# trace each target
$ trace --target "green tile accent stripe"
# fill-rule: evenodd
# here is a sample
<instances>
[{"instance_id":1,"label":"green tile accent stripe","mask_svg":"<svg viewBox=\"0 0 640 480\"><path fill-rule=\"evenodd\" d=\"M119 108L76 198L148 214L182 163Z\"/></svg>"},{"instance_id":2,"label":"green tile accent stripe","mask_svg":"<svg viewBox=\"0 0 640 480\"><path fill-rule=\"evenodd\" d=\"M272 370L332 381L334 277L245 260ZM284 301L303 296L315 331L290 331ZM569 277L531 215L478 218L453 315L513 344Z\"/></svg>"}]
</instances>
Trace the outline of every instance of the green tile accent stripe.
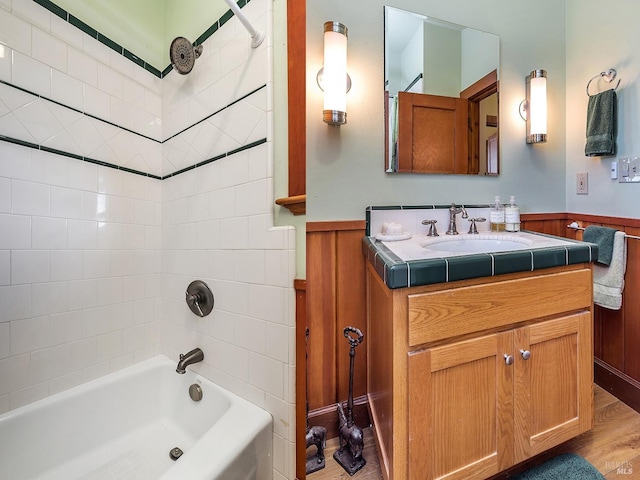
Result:
<instances>
[{"instance_id":1,"label":"green tile accent stripe","mask_svg":"<svg viewBox=\"0 0 640 480\"><path fill-rule=\"evenodd\" d=\"M98 42L99 41L107 46L113 50L117 52L123 52L123 47L118 44L107 37L99 33L97 35Z\"/></svg>"},{"instance_id":2,"label":"green tile accent stripe","mask_svg":"<svg viewBox=\"0 0 640 480\"><path fill-rule=\"evenodd\" d=\"M54 3L49 0L33 0L37 3L56 15L62 19L68 22L68 13L63 9Z\"/></svg>"},{"instance_id":3,"label":"green tile accent stripe","mask_svg":"<svg viewBox=\"0 0 640 480\"><path fill-rule=\"evenodd\" d=\"M265 84L246 94L189 126L161 141L145 135L110 121L106 120L94 115L75 108L55 100L5 81L0 80L0 84L8 86L41 99L48 101L73 111L110 125L128 132L151 141L162 144L183 133L195 126L219 113L256 93L266 87L268 85Z\"/></svg>"},{"instance_id":4,"label":"green tile accent stripe","mask_svg":"<svg viewBox=\"0 0 640 480\"><path fill-rule=\"evenodd\" d=\"M228 10L202 34L193 42L194 46L201 45L212 35L229 20L234 16L233 10ZM239 7L242 8L248 4L251 0L240 0L236 2Z\"/></svg>"},{"instance_id":5,"label":"green tile accent stripe","mask_svg":"<svg viewBox=\"0 0 640 480\"><path fill-rule=\"evenodd\" d=\"M158 143L163 143L163 142L130 129L117 124L94 115L75 108L55 100L26 89L0 79L0 84L8 86L41 99L58 105L91 118L110 125L133 134L151 141ZM192 127L187 127L186 130Z\"/></svg>"},{"instance_id":6,"label":"green tile accent stripe","mask_svg":"<svg viewBox=\"0 0 640 480\"><path fill-rule=\"evenodd\" d=\"M0 84L6 85L39 98L43 100L51 102L68 109L136 135L160 144L162 144L213 116L217 114L266 87L266 84L256 89L190 126L162 141L157 140L111 122L100 118L23 88L4 81L0 79ZM0 140L29 147L60 154L68 157L80 159L91 162L118 169L126 170L125 168L112 164L93 159L89 159L72 153L55 150L47 147L0 135ZM148 176L161 179L169 178L178 174L234 154L239 152L262 144L267 142L266 138L253 142L212 158L197 163L193 165L167 175L160 177L142 172L138 173Z\"/></svg>"},{"instance_id":7,"label":"green tile accent stripe","mask_svg":"<svg viewBox=\"0 0 640 480\"><path fill-rule=\"evenodd\" d=\"M98 38L98 34L97 30L91 27L76 17L71 14L68 14L68 22L72 25L78 28L91 37L96 39Z\"/></svg>"},{"instance_id":8,"label":"green tile accent stripe","mask_svg":"<svg viewBox=\"0 0 640 480\"><path fill-rule=\"evenodd\" d=\"M99 160L48 147L2 135L0 135L0 141L50 153L110 168L126 172L159 180L164 180L205 165L217 160L229 157L235 154L258 146L266 143L268 139L264 138L233 150L182 169L164 176L160 176Z\"/></svg>"},{"instance_id":9,"label":"green tile accent stripe","mask_svg":"<svg viewBox=\"0 0 640 480\"><path fill-rule=\"evenodd\" d=\"M161 73L161 77L163 78L174 68L170 65L164 69Z\"/></svg>"},{"instance_id":10,"label":"green tile accent stripe","mask_svg":"<svg viewBox=\"0 0 640 480\"><path fill-rule=\"evenodd\" d=\"M597 245L563 238L561 239L572 244L561 247L552 247L487 254L476 254L420 260L404 261L398 257L381 242L370 236L364 236L362 243L363 253L387 286L392 289L450 282L467 279L526 271L531 271L574 264L596 262L598 255ZM550 235L543 235L552 238L560 238Z\"/></svg>"},{"instance_id":11,"label":"green tile accent stripe","mask_svg":"<svg viewBox=\"0 0 640 480\"><path fill-rule=\"evenodd\" d=\"M268 139L264 138L259 140L238 148L192 165L167 175L161 177L162 180L173 177L185 172L221 159L226 158L242 151L250 149L266 143Z\"/></svg>"},{"instance_id":12,"label":"green tile accent stripe","mask_svg":"<svg viewBox=\"0 0 640 480\"><path fill-rule=\"evenodd\" d=\"M29 142L24 141L1 135L0 136L0 141L14 144L54 154L63 156L90 163L131 173L142 176L161 180L162 177L136 170L102 161L59 150Z\"/></svg>"},{"instance_id":13,"label":"green tile accent stripe","mask_svg":"<svg viewBox=\"0 0 640 480\"><path fill-rule=\"evenodd\" d=\"M218 21L220 27L222 26L234 16L233 12L230 10L229 10L222 15L222 16Z\"/></svg>"},{"instance_id":14,"label":"green tile accent stripe","mask_svg":"<svg viewBox=\"0 0 640 480\"><path fill-rule=\"evenodd\" d=\"M196 45L200 45L204 43L207 39L217 31L220 27L219 20L212 25L202 34L198 37L194 43Z\"/></svg>"},{"instance_id":15,"label":"green tile accent stripe","mask_svg":"<svg viewBox=\"0 0 640 480\"><path fill-rule=\"evenodd\" d=\"M71 14L50 0L32 0L36 3L45 8L57 16L78 28L91 37L96 39L116 52L137 64L158 78L162 78L172 71L172 67L170 64L162 70L160 70L124 48L117 43ZM234 16L232 10L227 10L217 21L202 34L197 39L194 43L195 46L202 44L223 25ZM236 3L241 8L248 4L251 0L240 0Z\"/></svg>"},{"instance_id":16,"label":"green tile accent stripe","mask_svg":"<svg viewBox=\"0 0 640 480\"><path fill-rule=\"evenodd\" d=\"M266 88L266 84L261 86L239 98L233 101L227 105L212 113L202 119L172 135L165 139L162 143L166 142L177 136L178 136L193 127L199 124L220 113L226 109L247 98L256 93L264 88Z\"/></svg>"}]
</instances>

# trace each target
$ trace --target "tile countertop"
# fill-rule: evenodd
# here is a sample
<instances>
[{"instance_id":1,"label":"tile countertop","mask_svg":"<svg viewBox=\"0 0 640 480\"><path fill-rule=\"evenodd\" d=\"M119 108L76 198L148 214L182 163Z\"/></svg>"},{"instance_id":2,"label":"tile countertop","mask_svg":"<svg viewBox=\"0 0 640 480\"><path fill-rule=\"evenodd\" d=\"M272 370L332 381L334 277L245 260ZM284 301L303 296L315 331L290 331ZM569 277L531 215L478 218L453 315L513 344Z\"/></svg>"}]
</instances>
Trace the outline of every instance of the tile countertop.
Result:
<instances>
[{"instance_id":1,"label":"tile countertop","mask_svg":"<svg viewBox=\"0 0 640 480\"><path fill-rule=\"evenodd\" d=\"M377 240L375 235L369 236L371 232L379 231L379 227L367 228L367 235L363 239L363 252L385 283L390 289L409 287L526 271L531 271L580 263L596 262L598 255L598 247L594 244L533 232L523 231L515 233L505 232L496 233L488 232L488 225L485 224L479 235L469 235L462 233L454 237L446 235L440 230L440 237L430 237L425 235L424 226L420 232L410 228L410 238L393 242ZM463 239L471 236L480 239L484 236L494 239L499 236L501 240L518 242L523 245L515 250L491 253L469 253L448 251L444 242ZM368 227L381 222L380 217L374 219L376 212L368 212ZM433 242L438 243L438 251L429 250L424 247ZM389 220L390 208L386 207L380 211L385 214L385 221ZM409 222L406 217L401 218L406 226ZM437 214L444 213L440 208L436 207ZM423 209L418 217L425 218ZM431 209L431 217L436 212Z\"/></svg>"}]
</instances>

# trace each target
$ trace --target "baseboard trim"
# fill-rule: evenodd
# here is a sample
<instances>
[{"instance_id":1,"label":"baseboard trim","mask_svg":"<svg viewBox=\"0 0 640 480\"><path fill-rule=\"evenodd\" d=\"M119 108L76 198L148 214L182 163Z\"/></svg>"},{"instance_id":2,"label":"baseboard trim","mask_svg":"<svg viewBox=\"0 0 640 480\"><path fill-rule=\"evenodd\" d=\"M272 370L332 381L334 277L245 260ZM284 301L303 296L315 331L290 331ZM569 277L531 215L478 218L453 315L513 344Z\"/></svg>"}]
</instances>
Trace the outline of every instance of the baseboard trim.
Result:
<instances>
[{"instance_id":1,"label":"baseboard trim","mask_svg":"<svg viewBox=\"0 0 640 480\"><path fill-rule=\"evenodd\" d=\"M595 383L612 394L635 410L640 412L640 382L627 375L597 358L594 358L594 377Z\"/></svg>"}]
</instances>

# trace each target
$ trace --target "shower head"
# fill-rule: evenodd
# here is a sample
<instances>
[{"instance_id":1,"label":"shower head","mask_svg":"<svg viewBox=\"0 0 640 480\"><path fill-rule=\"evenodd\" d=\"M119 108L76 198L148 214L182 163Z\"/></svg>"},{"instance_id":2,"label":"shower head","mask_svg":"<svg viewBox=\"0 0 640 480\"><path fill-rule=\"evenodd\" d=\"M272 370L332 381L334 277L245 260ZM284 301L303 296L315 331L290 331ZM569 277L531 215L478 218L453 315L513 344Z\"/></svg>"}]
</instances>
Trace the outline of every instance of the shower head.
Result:
<instances>
[{"instance_id":1,"label":"shower head","mask_svg":"<svg viewBox=\"0 0 640 480\"><path fill-rule=\"evenodd\" d=\"M203 49L203 45L194 46L189 40L184 37L176 37L171 43L169 50L171 64L173 68L183 75L190 73L193 68L195 61L201 54Z\"/></svg>"}]
</instances>

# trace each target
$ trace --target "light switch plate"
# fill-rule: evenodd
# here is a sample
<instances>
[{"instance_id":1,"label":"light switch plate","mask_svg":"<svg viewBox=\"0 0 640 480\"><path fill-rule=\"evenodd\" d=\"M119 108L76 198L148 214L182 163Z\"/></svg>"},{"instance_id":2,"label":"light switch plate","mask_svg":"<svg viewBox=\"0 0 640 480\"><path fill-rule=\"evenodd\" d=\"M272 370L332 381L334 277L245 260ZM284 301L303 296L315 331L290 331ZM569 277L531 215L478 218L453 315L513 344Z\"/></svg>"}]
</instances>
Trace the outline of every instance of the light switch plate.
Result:
<instances>
[{"instance_id":1,"label":"light switch plate","mask_svg":"<svg viewBox=\"0 0 640 480\"><path fill-rule=\"evenodd\" d=\"M579 194L588 194L588 173L586 172L576 173L576 193Z\"/></svg>"},{"instance_id":2,"label":"light switch plate","mask_svg":"<svg viewBox=\"0 0 640 480\"><path fill-rule=\"evenodd\" d=\"M640 182L640 157L626 157L619 159L619 175L618 179L619 183L636 183Z\"/></svg>"}]
</instances>

